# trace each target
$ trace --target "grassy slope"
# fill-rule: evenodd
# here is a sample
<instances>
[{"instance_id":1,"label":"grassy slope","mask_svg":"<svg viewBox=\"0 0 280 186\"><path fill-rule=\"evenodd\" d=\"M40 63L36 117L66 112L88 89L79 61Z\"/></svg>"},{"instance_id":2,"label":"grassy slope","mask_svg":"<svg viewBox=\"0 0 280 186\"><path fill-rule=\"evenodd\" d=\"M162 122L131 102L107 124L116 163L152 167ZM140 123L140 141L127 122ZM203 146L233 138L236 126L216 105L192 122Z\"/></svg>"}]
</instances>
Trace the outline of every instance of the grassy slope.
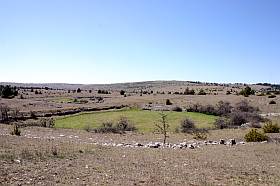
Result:
<instances>
[{"instance_id":1,"label":"grassy slope","mask_svg":"<svg viewBox=\"0 0 280 186\"><path fill-rule=\"evenodd\" d=\"M142 132L152 132L154 129L154 123L160 120L159 112L150 111L134 110L123 110L119 111L109 111L105 112L85 113L73 116L69 116L57 119L55 125L58 128L68 128L83 129L87 124L94 128L99 126L105 121L111 121L115 122L122 116L124 116L134 123L137 128ZM170 125L170 128L173 132L177 126L179 126L180 122L183 118L188 117L192 119L196 123L197 127L202 128L209 128L213 126L213 123L217 117L198 113L184 112L166 112L168 121Z\"/></svg>"}]
</instances>

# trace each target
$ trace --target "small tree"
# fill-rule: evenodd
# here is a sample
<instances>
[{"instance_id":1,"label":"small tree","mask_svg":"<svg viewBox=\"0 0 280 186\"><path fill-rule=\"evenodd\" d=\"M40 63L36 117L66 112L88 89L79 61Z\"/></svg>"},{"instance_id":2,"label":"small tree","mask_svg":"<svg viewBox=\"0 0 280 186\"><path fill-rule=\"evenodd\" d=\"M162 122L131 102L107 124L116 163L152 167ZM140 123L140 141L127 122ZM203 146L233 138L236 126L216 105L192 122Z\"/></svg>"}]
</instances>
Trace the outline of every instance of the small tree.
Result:
<instances>
[{"instance_id":1,"label":"small tree","mask_svg":"<svg viewBox=\"0 0 280 186\"><path fill-rule=\"evenodd\" d=\"M82 90L79 88L77 89L77 93L81 93Z\"/></svg>"},{"instance_id":2,"label":"small tree","mask_svg":"<svg viewBox=\"0 0 280 186\"><path fill-rule=\"evenodd\" d=\"M167 114L165 114L162 112L160 113L158 114L160 114L160 118L161 118L159 123L155 123L156 131L157 131L163 135L164 139L163 140L164 145L166 142L167 137L169 137L167 133L169 128L169 125L166 118L167 118Z\"/></svg>"}]
</instances>

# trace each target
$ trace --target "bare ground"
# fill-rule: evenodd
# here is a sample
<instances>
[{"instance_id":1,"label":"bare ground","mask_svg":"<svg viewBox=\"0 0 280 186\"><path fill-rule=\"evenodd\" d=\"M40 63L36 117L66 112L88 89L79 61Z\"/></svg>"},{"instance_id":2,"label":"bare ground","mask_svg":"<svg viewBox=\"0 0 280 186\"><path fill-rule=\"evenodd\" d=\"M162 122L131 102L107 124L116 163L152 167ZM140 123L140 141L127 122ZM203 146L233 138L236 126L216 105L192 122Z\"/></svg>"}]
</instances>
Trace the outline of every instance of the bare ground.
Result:
<instances>
[{"instance_id":1,"label":"bare ground","mask_svg":"<svg viewBox=\"0 0 280 186\"><path fill-rule=\"evenodd\" d=\"M221 145L213 146L205 146L195 149L160 149L105 147L100 145L95 145L87 142L93 141L98 142L114 141L119 142L131 142L139 140L141 142L160 140L160 136L156 135L142 134L113 135L95 134L83 131L30 127L22 129L22 136L18 137L9 135L10 126L4 125L0 125L0 181L2 185L122 185L279 185L280 181L280 148L279 144L271 143L252 143L230 147ZM226 130L224 131L214 131L209 136L210 139L229 138L235 135L237 139L242 140L244 130ZM172 134L169 141L182 141L191 137L179 134Z\"/></svg>"}]
</instances>

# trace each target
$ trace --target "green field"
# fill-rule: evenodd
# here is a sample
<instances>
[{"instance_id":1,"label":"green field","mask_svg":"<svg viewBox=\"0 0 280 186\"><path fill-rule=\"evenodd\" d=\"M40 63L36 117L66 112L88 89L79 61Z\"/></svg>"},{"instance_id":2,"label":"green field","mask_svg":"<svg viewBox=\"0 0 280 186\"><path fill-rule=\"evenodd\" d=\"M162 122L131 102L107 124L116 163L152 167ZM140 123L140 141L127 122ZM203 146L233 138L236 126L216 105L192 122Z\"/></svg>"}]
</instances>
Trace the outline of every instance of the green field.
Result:
<instances>
[{"instance_id":1,"label":"green field","mask_svg":"<svg viewBox=\"0 0 280 186\"><path fill-rule=\"evenodd\" d=\"M63 118L57 118L55 122L55 128L64 128L83 129L88 125L93 128L100 126L103 122L107 121L111 121L115 122L122 116L127 117L137 128L141 132L150 132L154 131L155 127L154 126L155 122L159 122L160 118L159 112L154 111L134 110L121 110L117 111L112 111L98 112L84 113L71 116L61 117ZM207 115L199 113L185 112L171 112L166 111L168 123L170 124L170 130L173 131L180 125L181 120L187 117L193 120L198 128L209 128L213 127L213 123L217 117L215 116Z\"/></svg>"}]
</instances>

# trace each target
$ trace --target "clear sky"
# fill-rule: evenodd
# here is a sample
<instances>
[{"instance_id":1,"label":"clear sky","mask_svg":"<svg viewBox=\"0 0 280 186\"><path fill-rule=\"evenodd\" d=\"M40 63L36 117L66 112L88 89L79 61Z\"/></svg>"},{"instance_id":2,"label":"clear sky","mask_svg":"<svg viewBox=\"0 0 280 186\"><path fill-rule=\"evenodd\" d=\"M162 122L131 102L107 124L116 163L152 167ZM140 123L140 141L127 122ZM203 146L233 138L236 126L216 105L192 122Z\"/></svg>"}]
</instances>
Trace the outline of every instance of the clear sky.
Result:
<instances>
[{"instance_id":1,"label":"clear sky","mask_svg":"<svg viewBox=\"0 0 280 186\"><path fill-rule=\"evenodd\" d=\"M48 83L58 82L65 83L104 83L129 82L151 80L186 80L216 82L241 82L252 83L261 82L280 83L280 0L134 0L0 0L0 81L19 82Z\"/></svg>"}]
</instances>

